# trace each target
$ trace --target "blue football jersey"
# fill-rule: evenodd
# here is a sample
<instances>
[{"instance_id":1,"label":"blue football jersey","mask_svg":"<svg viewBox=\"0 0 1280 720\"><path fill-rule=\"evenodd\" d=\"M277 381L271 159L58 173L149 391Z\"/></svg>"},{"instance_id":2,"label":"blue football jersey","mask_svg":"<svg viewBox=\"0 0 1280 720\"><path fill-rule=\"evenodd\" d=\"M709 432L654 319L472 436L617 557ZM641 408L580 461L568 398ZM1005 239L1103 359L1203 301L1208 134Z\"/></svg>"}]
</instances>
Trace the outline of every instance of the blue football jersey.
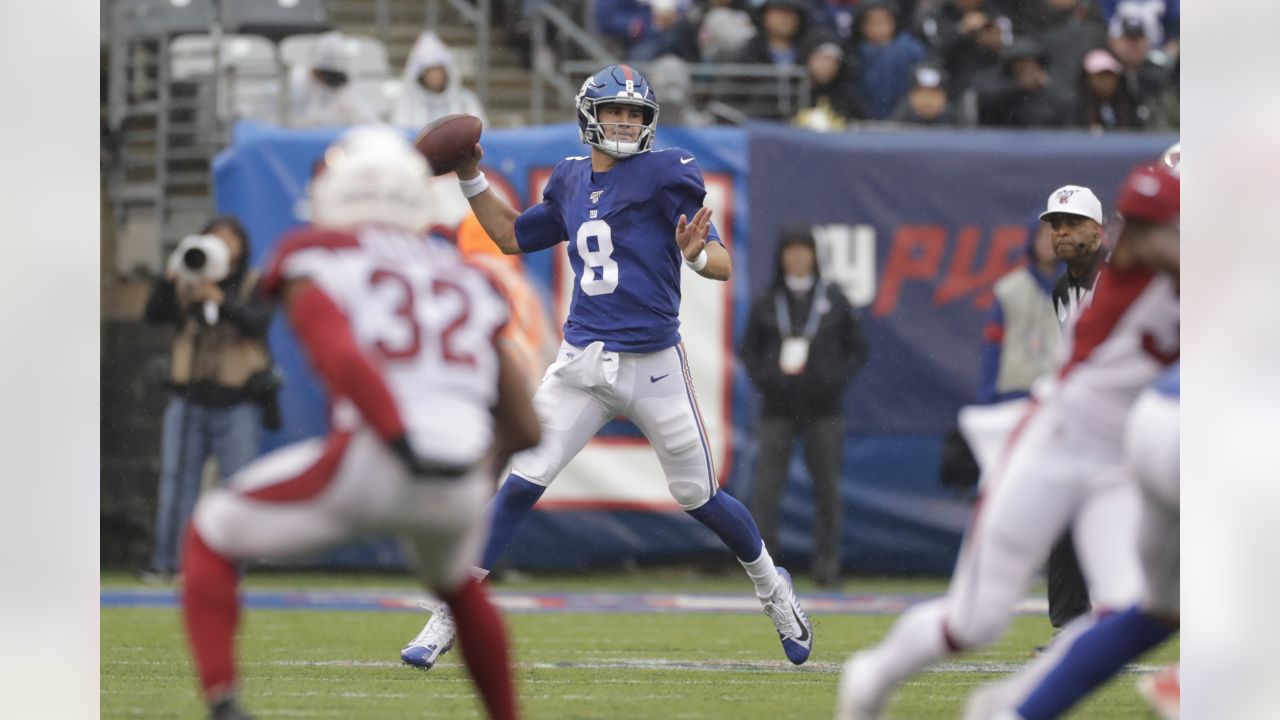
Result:
<instances>
[{"instance_id":1,"label":"blue football jersey","mask_svg":"<svg viewBox=\"0 0 1280 720\"><path fill-rule=\"evenodd\" d=\"M703 204L706 190L700 169L691 153L677 148L642 153L620 161L606 173L592 172L590 157L570 157L557 163L544 190L542 203L521 214L515 222L516 239L523 252L535 252L568 241L568 255L575 277L571 306L563 329L565 340L578 347L602 340L606 350L643 353L660 351L679 343L680 284L682 257L673 232L682 213L690 221ZM714 226L707 239L720 240Z\"/></svg>"}]
</instances>

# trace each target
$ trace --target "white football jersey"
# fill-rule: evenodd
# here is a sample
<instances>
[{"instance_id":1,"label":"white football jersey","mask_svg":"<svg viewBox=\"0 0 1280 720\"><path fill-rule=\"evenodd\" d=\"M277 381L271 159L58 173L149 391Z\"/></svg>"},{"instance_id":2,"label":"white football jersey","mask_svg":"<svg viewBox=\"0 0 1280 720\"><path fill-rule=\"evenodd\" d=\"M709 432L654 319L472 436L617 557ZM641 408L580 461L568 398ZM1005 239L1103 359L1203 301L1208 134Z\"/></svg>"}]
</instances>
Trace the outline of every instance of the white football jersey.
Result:
<instances>
[{"instance_id":1,"label":"white football jersey","mask_svg":"<svg viewBox=\"0 0 1280 720\"><path fill-rule=\"evenodd\" d=\"M1144 269L1124 270L1106 267L1099 278L1092 299L1079 316L1068 340L1067 361L1060 372L1052 399L1088 426L1095 435L1120 440L1128 412L1140 393L1152 384L1179 355L1179 299L1173 282L1168 276Z\"/></svg>"},{"instance_id":2,"label":"white football jersey","mask_svg":"<svg viewBox=\"0 0 1280 720\"><path fill-rule=\"evenodd\" d=\"M383 376L405 424L413 449L426 459L459 464L473 462L487 452L493 440L492 407L497 403L499 360L494 340L509 318L509 305L500 290L481 269L465 262L453 246L437 238L420 236L397 228L368 225L352 231L305 229L284 240L266 279L269 285L305 276L317 285L345 312L358 345ZM365 422L348 398L334 398L332 421L335 429L354 430Z\"/></svg>"}]
</instances>

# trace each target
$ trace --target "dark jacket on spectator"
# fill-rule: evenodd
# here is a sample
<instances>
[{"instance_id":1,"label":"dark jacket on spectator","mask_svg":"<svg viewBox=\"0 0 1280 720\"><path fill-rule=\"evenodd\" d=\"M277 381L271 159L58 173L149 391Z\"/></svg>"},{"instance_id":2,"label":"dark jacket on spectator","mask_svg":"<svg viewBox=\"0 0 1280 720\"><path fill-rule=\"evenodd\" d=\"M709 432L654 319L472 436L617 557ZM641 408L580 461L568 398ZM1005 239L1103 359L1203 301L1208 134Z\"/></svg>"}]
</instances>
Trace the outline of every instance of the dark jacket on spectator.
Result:
<instances>
[{"instance_id":1,"label":"dark jacket on spectator","mask_svg":"<svg viewBox=\"0 0 1280 720\"><path fill-rule=\"evenodd\" d=\"M953 0L948 0L943 5L921 19L919 25L920 33L935 56L941 60L950 77L949 95L953 98L958 98L971 86L975 75L984 70L999 67L999 52L978 43L975 33L963 34L958 29L964 14L955 4ZM993 20L999 18L996 11L988 1L980 10Z\"/></svg>"},{"instance_id":2,"label":"dark jacket on spectator","mask_svg":"<svg viewBox=\"0 0 1280 720\"><path fill-rule=\"evenodd\" d=\"M761 392L763 415L802 418L834 415L841 412L843 392L856 373L865 365L869 353L868 344L842 290L836 285L823 285L820 279L807 293L793 294L786 287L780 261L782 245L773 285L752 303L739 354L752 381ZM804 371L797 375L786 375L780 369L779 358L782 339L776 312L776 299L780 293L787 303L794 327L802 327L814 307L816 291L820 286L825 292L816 302L825 309L811 344L809 358Z\"/></svg>"},{"instance_id":3,"label":"dark jacket on spectator","mask_svg":"<svg viewBox=\"0 0 1280 720\"><path fill-rule=\"evenodd\" d=\"M1003 56L999 75L988 75L976 83L978 95L978 123L985 126L1022 127L1060 127L1072 124L1076 114L1070 98L1055 90L1051 78L1046 86L1033 90L1026 89L1016 84L1012 72L1014 61L1029 57L1036 57L1043 67L1045 63L1042 48L1032 40L1014 41Z\"/></svg>"},{"instance_id":4,"label":"dark jacket on spectator","mask_svg":"<svg viewBox=\"0 0 1280 720\"><path fill-rule=\"evenodd\" d=\"M660 30L653 26L651 6L632 0L597 0L595 10L596 23L601 32L621 41L626 49L626 55L629 60L642 61L651 60L665 54L672 54L687 60L697 60L696 25L688 21L686 12L671 28Z\"/></svg>"},{"instance_id":5,"label":"dark jacket on spectator","mask_svg":"<svg viewBox=\"0 0 1280 720\"><path fill-rule=\"evenodd\" d=\"M815 82L811 87L811 107L825 100L830 110L845 120L860 119L867 117L858 86L858 61L846 52L841 61L840 70L834 79L828 83L820 85ZM805 62L810 54L819 47L829 43L839 45L839 39L831 32L816 32L810 34L803 49Z\"/></svg>"},{"instance_id":6,"label":"dark jacket on spectator","mask_svg":"<svg viewBox=\"0 0 1280 720\"><path fill-rule=\"evenodd\" d=\"M736 58L735 62L749 64L779 64L770 47L763 26L763 13L768 6L785 6L793 9L798 13L800 20L793 47L794 54L792 65L802 65L804 61L803 50L813 44L808 32L812 22L813 7L803 0L766 0L755 12L754 18L757 28L757 34L746 43Z\"/></svg>"},{"instance_id":7,"label":"dark jacket on spectator","mask_svg":"<svg viewBox=\"0 0 1280 720\"><path fill-rule=\"evenodd\" d=\"M893 123L942 127L952 127L959 124L959 118L954 105L948 104L942 113L935 118L927 119L920 117L913 109L908 99L904 98L890 118Z\"/></svg>"},{"instance_id":8,"label":"dark jacket on spectator","mask_svg":"<svg viewBox=\"0 0 1280 720\"><path fill-rule=\"evenodd\" d=\"M1090 49L1106 46L1106 29L1103 23L1095 19L1073 17L1065 23L1047 32L1039 40L1044 50L1051 79L1051 85L1061 94L1074 97L1078 90L1076 79L1084 57Z\"/></svg>"}]
</instances>

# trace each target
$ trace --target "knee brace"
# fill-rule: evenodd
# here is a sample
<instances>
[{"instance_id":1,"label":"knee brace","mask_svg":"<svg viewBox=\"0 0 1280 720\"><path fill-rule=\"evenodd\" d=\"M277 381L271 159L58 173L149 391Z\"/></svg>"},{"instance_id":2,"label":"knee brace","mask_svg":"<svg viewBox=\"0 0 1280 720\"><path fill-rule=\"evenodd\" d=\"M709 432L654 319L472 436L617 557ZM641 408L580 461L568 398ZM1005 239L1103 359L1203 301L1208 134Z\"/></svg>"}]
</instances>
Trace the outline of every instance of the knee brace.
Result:
<instances>
[{"instance_id":1,"label":"knee brace","mask_svg":"<svg viewBox=\"0 0 1280 720\"><path fill-rule=\"evenodd\" d=\"M709 479L702 475L695 476L667 477L669 491L682 510L689 511L701 506L711 497L711 489Z\"/></svg>"}]
</instances>

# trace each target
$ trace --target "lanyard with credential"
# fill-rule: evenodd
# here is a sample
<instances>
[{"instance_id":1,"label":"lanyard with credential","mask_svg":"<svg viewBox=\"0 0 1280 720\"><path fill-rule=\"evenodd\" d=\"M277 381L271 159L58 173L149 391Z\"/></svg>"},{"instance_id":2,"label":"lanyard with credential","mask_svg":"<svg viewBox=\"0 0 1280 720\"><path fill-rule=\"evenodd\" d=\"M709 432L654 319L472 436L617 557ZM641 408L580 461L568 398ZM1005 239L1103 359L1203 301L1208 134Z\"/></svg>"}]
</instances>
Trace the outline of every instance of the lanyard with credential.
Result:
<instances>
[{"instance_id":1,"label":"lanyard with credential","mask_svg":"<svg viewBox=\"0 0 1280 720\"><path fill-rule=\"evenodd\" d=\"M829 303L825 302L826 296L825 292L826 286L824 282L818 282L815 287L809 314L805 324L803 336L807 341L811 341L815 335L821 318L829 308ZM775 310L781 335L784 339L792 336L792 321L784 290L780 288L775 293Z\"/></svg>"}]
</instances>

